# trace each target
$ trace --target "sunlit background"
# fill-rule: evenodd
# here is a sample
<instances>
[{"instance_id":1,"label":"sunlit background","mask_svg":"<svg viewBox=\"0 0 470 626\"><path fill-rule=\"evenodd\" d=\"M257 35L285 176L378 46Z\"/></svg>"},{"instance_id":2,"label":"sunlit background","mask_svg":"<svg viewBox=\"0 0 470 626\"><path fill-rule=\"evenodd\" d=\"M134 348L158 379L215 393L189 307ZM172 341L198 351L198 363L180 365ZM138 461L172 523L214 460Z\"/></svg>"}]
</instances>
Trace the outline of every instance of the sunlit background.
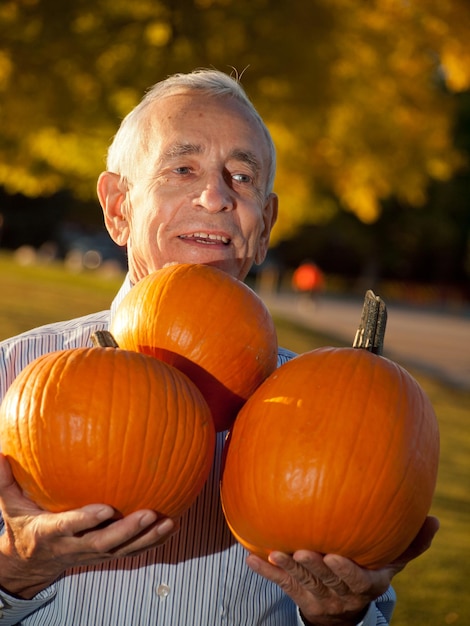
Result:
<instances>
[{"instance_id":1,"label":"sunlit background","mask_svg":"<svg viewBox=\"0 0 470 626\"><path fill-rule=\"evenodd\" d=\"M171 73L209 66L242 75L242 83L269 125L278 148L279 169L275 188L281 199L281 216L274 232L269 262L279 268L281 279L305 258L314 258L330 278L330 286L353 289L362 276L372 283L393 283L393 294L462 304L469 299L470 247L470 193L468 159L470 148L470 7L467 0L308 0L133 0L70 0L61 4L53 0L4 0L0 5L0 179L1 247L13 250L25 245L77 262L79 252L102 247L102 257L117 255L103 243L101 217L95 195L95 179L104 166L105 151L122 117L138 102L147 87Z\"/></svg>"}]
</instances>

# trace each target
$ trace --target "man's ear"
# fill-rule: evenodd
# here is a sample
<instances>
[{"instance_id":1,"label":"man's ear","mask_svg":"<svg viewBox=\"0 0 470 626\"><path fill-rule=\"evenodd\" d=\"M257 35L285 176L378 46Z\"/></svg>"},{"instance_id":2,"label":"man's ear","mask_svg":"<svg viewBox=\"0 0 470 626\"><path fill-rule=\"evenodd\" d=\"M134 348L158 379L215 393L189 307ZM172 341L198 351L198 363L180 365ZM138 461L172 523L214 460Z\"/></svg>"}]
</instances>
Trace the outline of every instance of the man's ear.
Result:
<instances>
[{"instance_id":1,"label":"man's ear","mask_svg":"<svg viewBox=\"0 0 470 626\"><path fill-rule=\"evenodd\" d=\"M261 233L257 251L254 260L257 265L260 265L264 260L268 250L271 231L277 219L278 213L278 196L272 192L268 198L264 207L263 220L264 227Z\"/></svg>"},{"instance_id":2,"label":"man's ear","mask_svg":"<svg viewBox=\"0 0 470 626\"><path fill-rule=\"evenodd\" d=\"M126 213L126 189L125 184L120 175L107 171L100 174L97 185L97 193L103 212L105 225L111 237L118 245L123 246L127 243L129 236L129 225Z\"/></svg>"}]
</instances>

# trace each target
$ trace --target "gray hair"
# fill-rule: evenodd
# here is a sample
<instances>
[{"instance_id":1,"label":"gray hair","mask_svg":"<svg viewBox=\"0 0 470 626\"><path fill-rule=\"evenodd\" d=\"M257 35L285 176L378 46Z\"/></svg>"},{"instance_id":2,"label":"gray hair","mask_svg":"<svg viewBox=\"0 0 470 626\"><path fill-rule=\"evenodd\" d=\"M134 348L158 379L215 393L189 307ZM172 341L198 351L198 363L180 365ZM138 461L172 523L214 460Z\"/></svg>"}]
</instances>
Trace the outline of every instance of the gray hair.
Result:
<instances>
[{"instance_id":1,"label":"gray hair","mask_svg":"<svg viewBox=\"0 0 470 626\"><path fill-rule=\"evenodd\" d=\"M157 83L148 90L141 101L123 120L108 150L107 163L107 170L115 173L128 180L135 178L136 170L140 161L138 155L145 156L149 154L152 125L150 116L146 115L150 106L160 98L196 90L203 94L215 97L232 97L247 107L253 117L259 124L267 142L270 158L266 194L267 196L273 189L276 166L276 151L271 135L264 122L238 80L218 70L200 69L187 74L181 73L175 74Z\"/></svg>"}]
</instances>

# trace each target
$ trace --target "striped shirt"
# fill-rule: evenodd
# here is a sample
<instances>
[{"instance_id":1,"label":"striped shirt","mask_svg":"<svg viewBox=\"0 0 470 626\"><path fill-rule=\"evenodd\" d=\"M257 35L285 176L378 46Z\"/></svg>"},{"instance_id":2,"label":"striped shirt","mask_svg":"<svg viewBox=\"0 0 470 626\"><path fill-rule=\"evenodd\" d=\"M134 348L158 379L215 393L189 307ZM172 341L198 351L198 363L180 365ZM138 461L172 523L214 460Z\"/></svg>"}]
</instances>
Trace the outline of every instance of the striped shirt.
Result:
<instances>
[{"instance_id":1,"label":"striped shirt","mask_svg":"<svg viewBox=\"0 0 470 626\"><path fill-rule=\"evenodd\" d=\"M98 566L73 568L67 571L53 584L29 600L18 599L0 590L0 626L9 626L20 623L26 626L260 626L295 626L303 624L296 606L278 587L250 570L245 562L246 552L233 538L225 522L219 499L220 464L225 435L219 432L213 468L206 484L195 504L182 516L180 530L163 545L137 556L122 558ZM32 360L47 352L91 345L91 334L97 330L107 329L114 311L132 286L127 277L109 310L68 321L46 325L0 343L0 399L20 371ZM395 598L392 588L370 607L362 626L387 626L393 610ZM293 357L293 353L280 348L278 358L279 366ZM0 516L0 533L4 531Z\"/></svg>"}]
</instances>

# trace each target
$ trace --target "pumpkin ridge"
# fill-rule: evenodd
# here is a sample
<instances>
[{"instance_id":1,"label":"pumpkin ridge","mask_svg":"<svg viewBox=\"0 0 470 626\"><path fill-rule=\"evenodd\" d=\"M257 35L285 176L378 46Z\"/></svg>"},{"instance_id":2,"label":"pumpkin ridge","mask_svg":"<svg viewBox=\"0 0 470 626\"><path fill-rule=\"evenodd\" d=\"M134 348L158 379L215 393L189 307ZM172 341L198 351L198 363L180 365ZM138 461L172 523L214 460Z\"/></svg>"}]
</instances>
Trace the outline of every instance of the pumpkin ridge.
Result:
<instances>
[{"instance_id":1,"label":"pumpkin ridge","mask_svg":"<svg viewBox=\"0 0 470 626\"><path fill-rule=\"evenodd\" d=\"M324 529L324 549L332 552L350 556L349 545L357 533L357 529L362 521L367 518L366 513L366 507L361 494L363 483L367 478L366 472L360 468L364 463L362 458L363 432L367 430L365 422L361 422L355 426L355 431L351 432L351 426L346 422L348 428L346 432L342 431L339 436L345 443L341 443L342 459L338 459L333 447L330 460L326 462L323 451L321 463L331 468L331 472L348 474L354 466L354 473L357 477L353 485L342 482L333 499L327 499L331 507L329 511L322 510L322 523L318 530ZM348 413L351 401L356 402L355 394L356 380L367 356L364 352L364 359L359 358L351 364L352 348L348 354L346 359L342 360L340 352L336 349L325 351L325 358L331 360L331 369L342 383L341 393L336 393L330 397L331 404L323 407L324 420L328 420L327 415L334 411L336 420L342 415ZM367 413L369 404L367 396L359 399L362 414ZM328 523L328 519L339 519L343 520L340 531ZM328 428L328 437L336 434L336 425L332 430ZM349 502L346 516L344 502ZM337 469L340 460L341 470ZM332 485L328 488L333 490Z\"/></svg>"},{"instance_id":2,"label":"pumpkin ridge","mask_svg":"<svg viewBox=\"0 0 470 626\"><path fill-rule=\"evenodd\" d=\"M57 469L55 465L55 455L54 448L46 435L49 432L57 430L48 423L48 406L51 401L56 405L60 397L60 385L61 381L60 368L53 366L48 374L49 363L57 353L58 362L63 360L65 356L63 350L56 353L48 354L41 358L37 368L34 387L32 392L33 404L39 412L39 418L28 443L31 447L31 458L35 466L34 479L40 485L42 496L39 505L45 508L51 499L50 487L46 483L45 476L54 476L54 484L57 476ZM38 461L43 450L47 451L45 456L46 462L42 467ZM36 399L41 388L45 389L40 395L41 400L38 406ZM31 430L29 424L27 430ZM32 414L28 410L28 415ZM63 445L62 440L59 445ZM58 369L59 374L55 373Z\"/></svg>"},{"instance_id":3,"label":"pumpkin ridge","mask_svg":"<svg viewBox=\"0 0 470 626\"><path fill-rule=\"evenodd\" d=\"M139 455L146 460L146 464L141 463L135 468L136 472L131 480L127 478L125 468L123 468L128 489L133 495L127 507L135 509L137 497L140 501L138 504L139 508L156 508L150 505L151 497L156 480L157 482L161 474L160 466L161 462L162 434L160 430L158 440L153 440L155 420L162 424L165 419L163 429L166 434L168 427L168 408L162 406L160 395L145 396L145 405L141 396L131 395L130 399L129 410L139 425L139 430L132 438L132 449L128 454ZM150 360L148 356L139 365L139 373L133 372L143 384L145 388L151 389L151 377L159 378L167 391L166 371L158 367L152 368L153 364L159 367L160 363ZM139 494L134 493L133 485L140 485ZM141 416L147 416L146 430L144 430L144 422ZM168 403L169 392L164 397ZM140 444L140 448L135 447Z\"/></svg>"},{"instance_id":4,"label":"pumpkin ridge","mask_svg":"<svg viewBox=\"0 0 470 626\"><path fill-rule=\"evenodd\" d=\"M341 483L333 499L329 500L331 508L329 512L322 508L321 514L322 520L320 529L324 529L324 551L342 554L349 557L348 543L353 541L360 523L366 518L364 505L360 493L352 493L352 488L361 490L362 480L359 485L349 485L345 482ZM356 374L358 367L358 363L354 364L353 370L348 373L349 366L349 360L338 363L337 352L330 352L327 357L335 364L335 371L341 380L345 380L344 376L347 372L346 381L341 390L341 400L330 398L331 402L337 415L347 414L348 406L350 399L350 391L354 392ZM348 445L348 450L341 460L341 470L337 470L339 461L333 449L330 466L333 472L349 472L352 465L357 472L361 461L362 430L366 428L365 422L360 422L354 437L342 432L340 437L345 439ZM328 525L328 518L333 519L343 518L341 533L337 532L339 528ZM345 518L343 501L349 501L348 514ZM326 415L331 411L327 405L323 411L324 415L323 419L327 420ZM341 370L336 369L341 365ZM322 464L328 464L322 460ZM367 478L364 474L363 480ZM365 412L368 407L364 407Z\"/></svg>"},{"instance_id":5,"label":"pumpkin ridge","mask_svg":"<svg viewBox=\"0 0 470 626\"><path fill-rule=\"evenodd\" d=\"M170 411L176 411L178 417L173 427L168 430L168 419L164 434L161 448L166 450L164 457L161 450L159 457L160 481L168 481L168 473L167 469L173 465L176 458L179 468L178 475L174 478L171 504L173 508L179 508L180 493L178 492L180 487L180 477L182 474L182 469L179 463L181 455L186 461L188 457L186 453L187 442L186 437L186 427L181 428L182 420L182 415L187 416L186 412L182 410L181 403L181 381L176 379L176 377L169 377L165 385L167 389L171 386L175 393L177 399L177 403L176 407L170 407L167 403L164 415L168 416ZM168 505L167 501L163 501L161 505L162 512L166 512ZM179 449L176 455L175 441L179 441ZM165 400L168 401L168 396L165 396ZM170 442L169 435L171 435L171 444ZM182 432L184 437L180 438Z\"/></svg>"},{"instance_id":6,"label":"pumpkin ridge","mask_svg":"<svg viewBox=\"0 0 470 626\"><path fill-rule=\"evenodd\" d=\"M374 482L375 488L371 493L371 499L379 500L381 497L386 503L386 507L379 507L380 515L377 511L373 511L377 524L371 529L370 543L378 548L380 545L387 547L392 559L396 558L407 547L414 537L414 533L412 529L416 527L415 516L411 516L416 499L423 500L422 495L416 489L416 479L419 478L418 483L422 485L424 476L428 476L430 485L432 477L429 466L417 468L415 463L411 464L411 460L416 458L415 448L410 444L406 445L404 439L404 431L409 430L409 423L413 421L413 440L419 441L428 427L429 420L425 420L423 403L425 399L421 392L420 388L415 385L413 380L398 364L388 361L391 380L393 371L393 382L395 386L390 396L398 405L389 418L390 429L386 438L388 443L386 463L382 463L381 470ZM383 537L380 532L381 521L386 518L388 508L396 511L396 534L400 528L401 542L391 553L391 547L395 534L392 528L388 537ZM385 477L392 472L396 473L397 465L402 470L394 485L393 491L384 491ZM411 385L415 387L418 395L413 396L414 404L410 405L406 391ZM402 454L400 463L390 456L390 451L401 450ZM433 488L426 493L425 500L432 497ZM415 489L410 493L411 486L408 490L401 489L406 485L412 485ZM375 561L369 566L377 566ZM411 530L405 533L408 526ZM386 406L392 406L389 401ZM428 405L427 410L433 410ZM375 547L371 552L376 553ZM369 558L364 554L363 559ZM408 440L412 433L407 436Z\"/></svg>"},{"instance_id":7,"label":"pumpkin ridge","mask_svg":"<svg viewBox=\"0 0 470 626\"><path fill-rule=\"evenodd\" d=\"M116 383L118 378L123 375L121 359L122 351L116 353L112 369L106 367L110 351L117 350L111 347L89 348L85 359L80 360L81 379L87 381L89 400L82 412L84 421L87 425L85 440L88 465L83 469L87 478L86 482L93 480L93 476L97 471L104 472L104 480L100 481L102 486L97 495L99 501L109 505L117 500L123 465L115 462L116 449L119 449L119 454L125 454L122 443L122 429L126 430L127 425L120 424L111 426L110 416L114 414L115 407L119 404L122 411L122 404L125 400ZM106 446L99 446L97 450L94 445L94 439L90 437L90 427L100 430L96 436L101 441L106 438ZM100 376L91 376L90 372L94 365L100 372ZM109 408L104 406L103 399L105 392L110 400ZM88 495L85 490L82 494L82 501L86 503Z\"/></svg>"},{"instance_id":8,"label":"pumpkin ridge","mask_svg":"<svg viewBox=\"0 0 470 626\"><path fill-rule=\"evenodd\" d=\"M356 546L350 554L350 558L361 561L362 564L367 565L367 553L371 550L370 546L375 546L371 551L375 552L380 544L387 544L391 541L383 537L380 531L382 519L388 515L388 510L392 503L389 493L384 490L385 479L390 471L390 449L394 447L392 443L396 441L401 442L402 423L394 417L390 416L391 408L389 408L385 417L382 412L378 419L384 419L383 424L386 431L382 433L382 441L387 443L387 447L383 450L382 463L374 468L371 482L365 474L358 485L360 492L360 504L353 518L354 524L349 523L352 518L348 517L349 534L345 539L345 553L349 552L349 546ZM388 377L388 369L381 370L380 380L377 380L378 371L376 359L381 358L365 351L357 355L355 366L356 372L361 366L361 361L367 361L371 378L368 386L369 392L365 399L365 403L361 410L364 415L372 415L377 400L375 391L378 384L383 384L384 376ZM362 436L368 437L367 424L363 420L359 425L359 429L355 440L357 448L362 445ZM367 502L363 499L363 487L366 483L369 489ZM352 371L350 381L354 385L354 375ZM388 384L394 384L393 379L390 375ZM400 485L404 484L404 475L401 476ZM389 407L389 402L384 400L383 405ZM396 393L389 393L392 401ZM377 502L384 502L384 506L379 506ZM372 501L374 505L372 511L370 508ZM358 456L351 452L352 457ZM360 433L365 428L365 434ZM369 523L374 518L374 524Z\"/></svg>"},{"instance_id":9,"label":"pumpkin ridge","mask_svg":"<svg viewBox=\"0 0 470 626\"><path fill-rule=\"evenodd\" d=\"M60 433L60 446L67 450L67 455L77 456L77 445L80 449L80 468L70 463L63 464L60 481L60 485L54 485L53 490L59 492L63 507L70 508L70 493L67 486L73 481L75 493L74 509L85 505L87 477L95 475L94 468L97 462L91 450L93 443L90 439L89 430L90 421L98 422L101 430L102 416L96 413L96 399L102 397L103 387L107 389L108 383L105 372L98 376L91 376L90 372L95 364L101 371L102 349L80 348L76 351L63 351L60 359L55 361L52 370L57 381L54 399L43 396L50 413L46 420L45 431L48 424L54 424L54 431ZM61 461L58 453L51 450L49 457L54 461L55 475L60 475L56 464ZM92 407L94 416L90 419L87 414ZM51 480L49 499L53 501ZM50 475L49 471L45 472L45 478ZM48 438L52 446L52 438ZM103 496L99 501L105 501Z\"/></svg>"},{"instance_id":10,"label":"pumpkin ridge","mask_svg":"<svg viewBox=\"0 0 470 626\"><path fill-rule=\"evenodd\" d=\"M160 455L160 460L164 462L164 466L161 478L161 480L168 481L167 472L167 468L172 466L176 458L179 466L180 454L187 462L188 456L186 453L187 442L186 433L186 423L182 426L182 416L187 420L187 413L181 409L181 394L182 388L181 380L174 377L169 378L165 385L171 385L174 391L177 401L176 410L178 417L174 426L169 430L172 437L170 444L168 441L168 420L164 436L162 440L162 448L168 451L164 458ZM182 469L180 465L178 474L175 478L174 487L179 488L180 482L180 477L182 474ZM167 402L165 416L171 415L170 411L174 411L176 408L168 406L168 394L164 397ZM179 507L179 495L175 489L172 496L174 501L173 505ZM177 455L175 443L177 440L180 445L179 452ZM180 440L181 432L183 436Z\"/></svg>"},{"instance_id":11,"label":"pumpkin ridge","mask_svg":"<svg viewBox=\"0 0 470 626\"><path fill-rule=\"evenodd\" d=\"M151 458L154 462L154 467L150 476L146 477L145 473L150 469L140 464L139 472L136 477L137 484L144 484L148 493L147 497L152 501L152 495L157 483L162 480L160 467L162 459L162 453L161 451L164 446L164 441L170 427L168 418L169 404L169 392L165 394L166 406L162 409L161 397L158 400L158 406L152 408L152 422L157 420L161 423L165 420L163 431L160 435L158 441L152 440L147 431L143 433L143 439L142 454L147 458ZM168 374L167 370L160 367L160 375L164 383L164 387L166 392L168 391ZM154 361L148 361L146 365L145 372L147 384L150 383L151 372L154 368L149 366L154 365ZM150 414L152 403L148 397L145 412Z\"/></svg>"},{"instance_id":12,"label":"pumpkin ridge","mask_svg":"<svg viewBox=\"0 0 470 626\"><path fill-rule=\"evenodd\" d=\"M376 506L372 512L369 510L370 502L378 494L381 498L381 491L379 487L388 468L385 457L378 467L374 467L372 479L374 487L369 494L368 502L363 501L362 505L359 510L359 517L356 518L356 523L353 528L353 532L349 539L353 544L357 541L361 531L360 529L367 525L370 528L370 523L368 523L372 513L375 520L377 515ZM376 396L374 390L377 383L377 371L375 359L382 358L365 351L359 353L356 365L356 371L359 370L361 357L363 361L368 361L369 371L371 378L369 385L369 393L365 398L365 403L363 407L363 414L368 415L373 413L376 400ZM357 445L362 445L362 439L368 437L368 424L363 419L360 423L356 441ZM382 434L382 441L392 438L398 427L397 421L395 421L391 432L388 430L386 435ZM364 475L360 485L361 491L364 484L370 483L367 474L371 471L369 467L368 472ZM366 540L370 540L372 529L370 529ZM384 427L389 425L388 420ZM379 524L375 524L376 529ZM363 462L367 465L366 461Z\"/></svg>"},{"instance_id":13,"label":"pumpkin ridge","mask_svg":"<svg viewBox=\"0 0 470 626\"><path fill-rule=\"evenodd\" d=\"M56 480L57 473L54 462L54 450L50 448L48 440L44 435L46 430L52 431L56 430L48 427L46 415L47 411L47 403L46 398L52 398L53 403L57 401L60 378L55 376L53 370L48 374L48 368L50 360L56 353L59 359L63 358L61 350L55 353L43 355L34 366L34 379L26 379L25 374L21 375L21 416L19 421L22 435L19 443L21 452L17 461L21 466L23 471L27 474L25 486L25 491L28 493L31 486L36 482L40 487L41 495L38 501L39 506L44 508L50 499L50 491L45 484L44 475L51 475ZM45 467L39 465L38 461L39 455L44 450L47 463ZM38 411L38 417L37 421L31 421L31 411ZM25 396L28 403L27 408L23 403ZM25 457L25 450L30 453ZM40 396L40 402L36 399ZM41 394L37 393L42 390Z\"/></svg>"},{"instance_id":14,"label":"pumpkin ridge","mask_svg":"<svg viewBox=\"0 0 470 626\"><path fill-rule=\"evenodd\" d=\"M300 475L304 479L308 477L308 493L314 493L335 480L330 471L325 471L325 463L323 459L325 453L322 441L330 439L330 432L333 426L328 417L329 407L333 406L336 412L342 413L341 407L348 404L348 387L343 389L343 393L339 400L336 393L330 393L325 399L325 404L319 404L318 397L324 388L324 381L320 378L316 378L315 368L308 373L304 371L299 373L295 382L290 376L284 386L290 390L293 384L301 388L306 388L313 383L318 386L312 388L311 398L307 400L307 408L303 409L298 418L300 423L304 422L308 412L308 418L311 422L312 429L309 434L311 441L310 453L304 450L302 457L305 457L305 467ZM344 482L335 493L335 497L317 507L311 518L306 517L300 521L299 535L315 537L318 529L328 524L328 519L335 514L341 495L341 490L346 488ZM335 350L324 352L325 366L334 371L335 376L341 376L345 366L344 362L338 364ZM333 449L332 454L335 463L333 473L339 472L338 465L342 467L348 465L352 452L347 457L337 458ZM341 433L340 438L354 446L355 440L346 433ZM334 545L327 531L325 537L325 546ZM288 439L290 445L297 445L296 440L302 441L297 436L294 440ZM304 490L302 501L309 496ZM287 483L292 484L290 480L282 487L287 490ZM345 490L346 497L350 498L349 491ZM316 363L312 362L312 367L316 368ZM339 542L336 534L335 542Z\"/></svg>"},{"instance_id":15,"label":"pumpkin ridge","mask_svg":"<svg viewBox=\"0 0 470 626\"><path fill-rule=\"evenodd\" d=\"M186 473L188 466L192 468L191 479L182 482L178 481L179 489L177 503L180 508L180 501L185 499L188 495L193 493L192 483L195 478L197 478L202 468L194 464L189 455L183 453L183 463L180 474ZM182 385L183 382L187 383L194 401L195 408L194 412L197 419L201 419L198 408L205 401L202 395L189 379L178 381L178 385ZM178 438L183 431L186 445L194 445L194 440L188 437L188 431L186 423L178 422ZM206 428L212 427L212 419L209 413L209 408L207 407L207 424ZM212 464L213 448L211 451L207 449L204 458L210 457ZM205 462L205 468L207 473L209 463ZM203 440L198 442L199 447L204 444ZM211 456L206 453L212 452Z\"/></svg>"},{"instance_id":16,"label":"pumpkin ridge","mask_svg":"<svg viewBox=\"0 0 470 626\"><path fill-rule=\"evenodd\" d=\"M53 476L55 482L57 474L57 470L54 463L55 459L54 450L51 450L50 443L45 436L46 431L56 431L54 427L48 429L47 420L47 406L50 401L57 403L60 391L60 374L57 374L53 366L49 376L47 376L47 369L51 358L47 355L42 359L37 368L34 387L32 393L33 401L33 405L39 413L39 417L33 428L28 428L31 433L29 445L31 446L32 459L36 467L34 480L37 481L41 489L41 498L39 501L39 505L45 508L47 503L50 499L50 490L44 483L44 474ZM39 449L44 449L46 453L45 457L46 459L45 467L41 467L36 461L39 457ZM38 405L36 400L42 386L43 389L40 402ZM58 358L63 360L63 354L59 351ZM62 440L57 444L62 447Z\"/></svg>"},{"instance_id":17,"label":"pumpkin ridge","mask_svg":"<svg viewBox=\"0 0 470 626\"><path fill-rule=\"evenodd\" d=\"M110 372L111 405L108 414L113 415L117 410L122 411L125 405L125 414L129 416L134 415L133 394L121 394L123 375L126 379L125 388L133 390L132 380L134 376L143 377L144 372L140 372L140 363L134 361L130 367L122 367L121 363ZM119 492L125 489L132 489L132 485L140 484L142 469L142 465L136 468L138 472L136 476L130 477L130 468L121 463L105 463L106 473L105 483L108 502L117 502ZM108 427L107 432L108 441L106 449L112 451L117 450L125 458L142 452L130 448L135 444L136 434L131 434L137 420L135 418L131 424L131 419L124 420L124 424L118 424L119 432L116 432L116 427L112 428ZM145 407L141 398L138 408L139 414L145 414L148 410L148 398L145 398ZM120 350L116 355L116 362L122 355L123 359L129 356ZM150 382L147 376L145 385L150 389Z\"/></svg>"},{"instance_id":18,"label":"pumpkin ridge","mask_svg":"<svg viewBox=\"0 0 470 626\"><path fill-rule=\"evenodd\" d=\"M22 385L19 395L17 399L7 399L4 412L2 407L2 413L7 414L8 424L6 428L4 422L4 418L2 414L2 428L8 429L8 436L5 440L3 447L6 454L9 457L10 446L19 448L21 454L17 460L11 459L12 467L16 464L20 466L22 471L26 473L28 477L28 481L31 480L30 476L38 476L39 470L35 463L35 457L32 448L35 444L30 436L23 414L28 414L28 409L30 404L31 398L26 389L26 382L23 375L21 379ZM14 421L13 416L16 409L21 415L22 419ZM38 384L38 378L35 379L34 383ZM14 402L15 407L11 407ZM14 432L11 430L13 425ZM26 453L29 449L30 453Z\"/></svg>"},{"instance_id":19,"label":"pumpkin ridge","mask_svg":"<svg viewBox=\"0 0 470 626\"><path fill-rule=\"evenodd\" d=\"M25 474L29 485L34 478L38 476L39 472L35 462L35 457L31 453L30 438L27 424L25 424L24 413L27 417L31 398L27 391L32 387L37 383L37 378L33 383L25 380L25 376L20 373L21 388L18 397L7 397L4 406L2 402L2 417L1 422L3 451L12 465L12 468L18 467L21 472ZM17 459L12 458L9 450L18 448L20 452ZM22 419L14 421L15 410L21 415ZM24 491L28 492L27 487ZM29 384L27 390L27 381Z\"/></svg>"}]
</instances>

